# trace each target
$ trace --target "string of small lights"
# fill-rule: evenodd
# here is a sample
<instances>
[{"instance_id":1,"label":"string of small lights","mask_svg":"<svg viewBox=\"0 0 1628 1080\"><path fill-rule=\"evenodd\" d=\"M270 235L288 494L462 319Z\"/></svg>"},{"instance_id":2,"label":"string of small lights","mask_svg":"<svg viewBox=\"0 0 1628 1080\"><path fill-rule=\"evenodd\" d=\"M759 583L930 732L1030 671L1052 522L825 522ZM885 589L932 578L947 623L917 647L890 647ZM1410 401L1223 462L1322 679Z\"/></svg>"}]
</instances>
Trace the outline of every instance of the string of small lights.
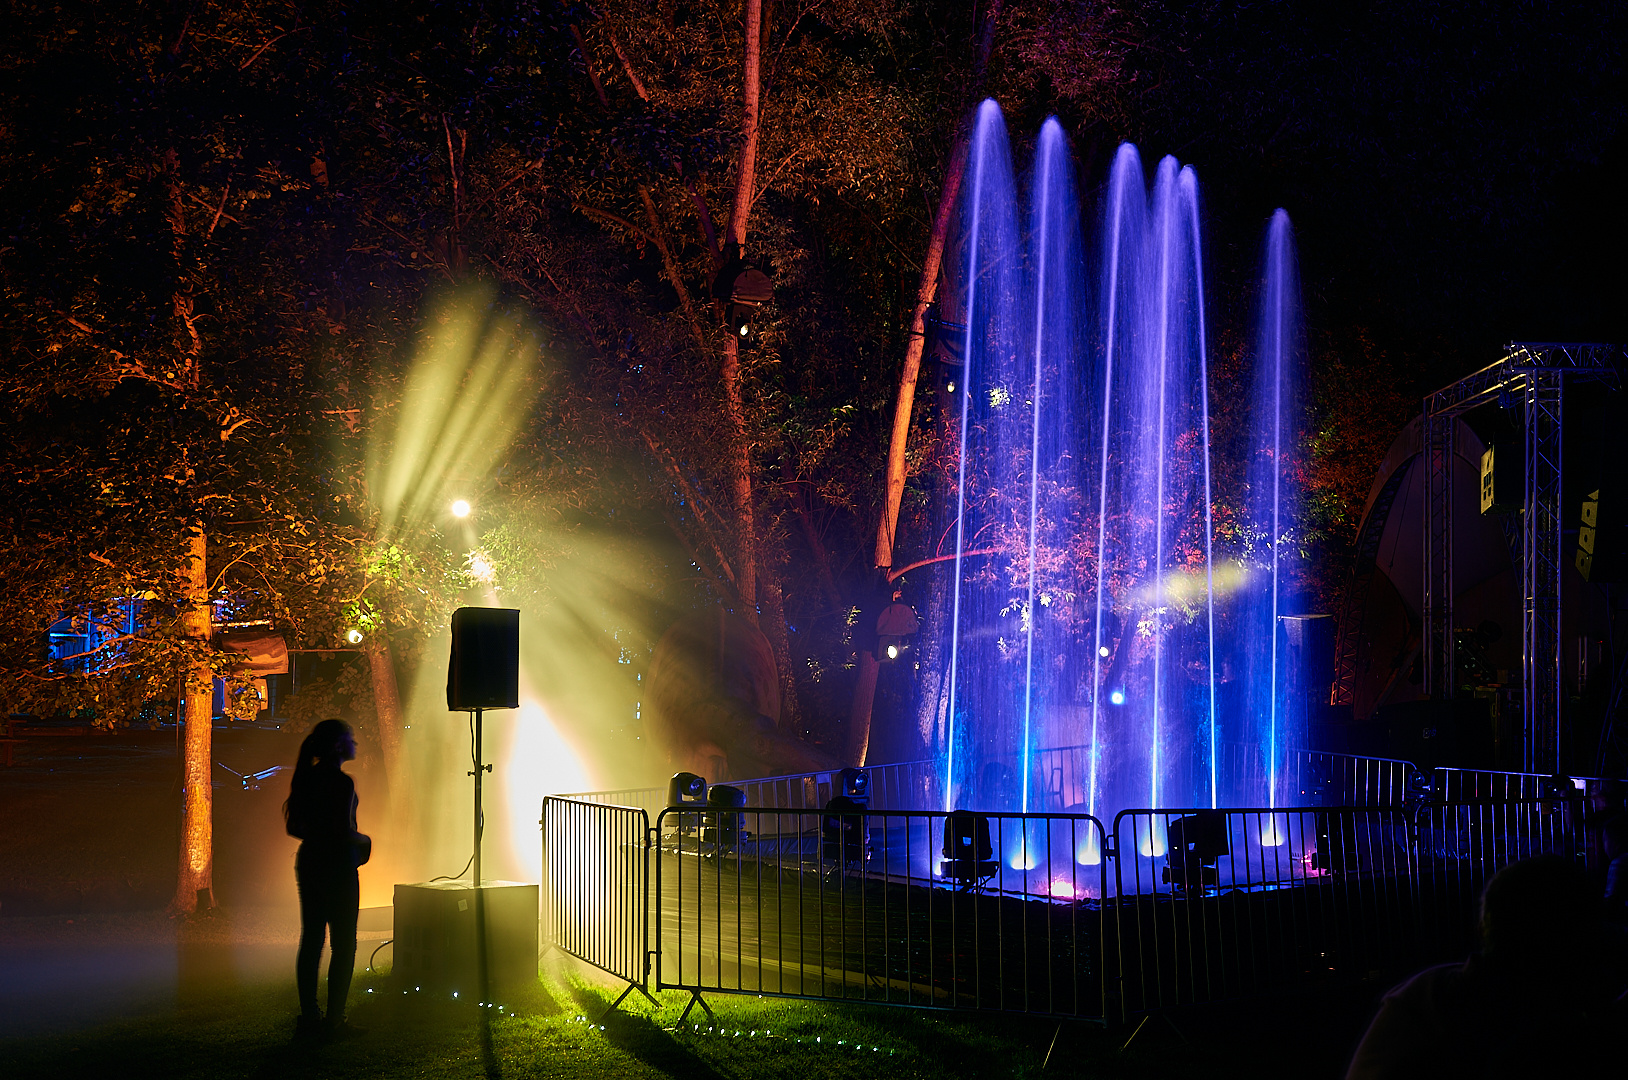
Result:
<instances>
[{"instance_id":1,"label":"string of small lights","mask_svg":"<svg viewBox=\"0 0 1628 1080\"><path fill-rule=\"evenodd\" d=\"M776 1036L771 1029L730 1029L725 1026L692 1024L687 1028L675 1026L662 1029L673 1034L697 1037L777 1039L797 1045L878 1053L885 1051L890 1056L896 1055L896 1049L864 1044L857 1040L838 1039L826 1044L821 1035L808 1038L783 1035ZM563 1021L568 1024L585 1026L592 1030L606 1031L606 1025L596 1023L584 1014L578 1014ZM512 1017L516 1015L501 1004L477 1001L477 1007L495 1009L500 1013ZM402 995L421 994L423 988L415 986L411 991L403 989ZM451 999L459 1000L459 991L451 991ZM374 989L368 988L365 993L374 994Z\"/></svg>"}]
</instances>

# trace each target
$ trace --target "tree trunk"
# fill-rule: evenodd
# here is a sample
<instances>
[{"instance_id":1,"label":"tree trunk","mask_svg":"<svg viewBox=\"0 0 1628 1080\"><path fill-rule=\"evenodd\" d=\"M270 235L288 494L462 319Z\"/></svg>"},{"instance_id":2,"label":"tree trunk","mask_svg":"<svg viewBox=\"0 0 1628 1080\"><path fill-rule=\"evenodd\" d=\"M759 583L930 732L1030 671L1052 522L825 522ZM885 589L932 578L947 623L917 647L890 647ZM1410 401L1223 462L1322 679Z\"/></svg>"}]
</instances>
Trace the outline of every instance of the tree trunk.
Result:
<instances>
[{"instance_id":1,"label":"tree trunk","mask_svg":"<svg viewBox=\"0 0 1628 1080\"><path fill-rule=\"evenodd\" d=\"M182 629L190 650L184 669L185 693L182 792L183 799L180 862L175 895L169 907L173 914L193 914L201 903L207 909L215 906L212 884L212 729L213 673L206 656L212 627L206 557L207 542L200 522L193 525L181 575Z\"/></svg>"},{"instance_id":2,"label":"tree trunk","mask_svg":"<svg viewBox=\"0 0 1628 1080\"><path fill-rule=\"evenodd\" d=\"M870 649L857 650L858 658L858 670L851 706L847 752L848 758L858 767L864 767L868 756L872 708L880 669L880 665ZM861 612L868 617L874 617L875 612Z\"/></svg>"},{"instance_id":3,"label":"tree trunk","mask_svg":"<svg viewBox=\"0 0 1628 1080\"><path fill-rule=\"evenodd\" d=\"M935 297L944 248L970 153L971 123L963 118L946 173L922 269L895 408L886 469L885 502L876 537L874 566L885 571L893 566L897 524L906 477L906 451L925 341L925 316ZM867 752L879 663L869 651L859 651L859 675L850 711L850 746L861 766ZM969 91L970 101L976 101L982 90L1002 1L991 0L980 34Z\"/></svg>"},{"instance_id":4,"label":"tree trunk","mask_svg":"<svg viewBox=\"0 0 1628 1080\"><path fill-rule=\"evenodd\" d=\"M393 800L400 784L402 725L402 714L392 653L382 630L369 635L365 652L368 660L378 725L379 748L383 759L386 783Z\"/></svg>"},{"instance_id":5,"label":"tree trunk","mask_svg":"<svg viewBox=\"0 0 1628 1080\"><path fill-rule=\"evenodd\" d=\"M729 478L736 523L737 562L736 582L741 601L741 615L755 625L757 621L757 542L750 440L747 430L742 393L739 339L732 332L725 340L721 370L726 412L731 431ZM758 142L761 51L761 0L743 0L744 43L741 129L742 139L733 204L727 237L744 248L755 183L755 164Z\"/></svg>"},{"instance_id":6,"label":"tree trunk","mask_svg":"<svg viewBox=\"0 0 1628 1080\"><path fill-rule=\"evenodd\" d=\"M801 734L801 716L797 693L795 663L791 653L783 603L783 593L777 569L767 567L761 578L763 602L763 629L775 655L781 695L780 727L795 734Z\"/></svg>"},{"instance_id":7,"label":"tree trunk","mask_svg":"<svg viewBox=\"0 0 1628 1080\"><path fill-rule=\"evenodd\" d=\"M898 517L906 478L906 450L925 340L925 315L935 297L945 244L969 157L972 126L969 118L962 119L944 181L918 285L917 301L912 316L891 434L887 464L885 503L876 538L874 565L880 568L892 567ZM969 92L969 106L981 92L1001 7L1001 0L993 0L982 25Z\"/></svg>"}]
</instances>

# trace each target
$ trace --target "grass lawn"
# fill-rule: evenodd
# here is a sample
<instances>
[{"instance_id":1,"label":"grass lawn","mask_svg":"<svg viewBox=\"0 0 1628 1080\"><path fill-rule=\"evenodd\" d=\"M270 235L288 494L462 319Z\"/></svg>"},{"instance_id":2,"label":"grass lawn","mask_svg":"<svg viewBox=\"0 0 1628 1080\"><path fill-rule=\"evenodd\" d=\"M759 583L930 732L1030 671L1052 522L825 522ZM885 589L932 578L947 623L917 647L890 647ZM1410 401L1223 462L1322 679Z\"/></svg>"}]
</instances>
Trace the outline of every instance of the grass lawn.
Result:
<instances>
[{"instance_id":1,"label":"grass lawn","mask_svg":"<svg viewBox=\"0 0 1628 1080\"><path fill-rule=\"evenodd\" d=\"M1338 1077L1351 1039L1360 1031L1366 1001L1258 1003L1151 1023L1122 1051L1128 1032L1071 1021L727 996L710 997L717 1026L697 1007L682 1030L675 1029L688 996L668 991L657 1008L635 997L597 1024L616 990L558 967L536 984L493 1007L405 992L387 977L361 977L354 990L352 1021L368 1033L356 1040L310 1049L292 1046L291 986L268 984L186 994L172 1011L73 1033L0 1041L0 1076L15 1077L327 1078L362 1077L766 1077L947 1080L958 1077Z\"/></svg>"},{"instance_id":2,"label":"grass lawn","mask_svg":"<svg viewBox=\"0 0 1628 1080\"><path fill-rule=\"evenodd\" d=\"M290 1046L294 1012L291 848L276 812L283 791L242 792L224 783L216 797L217 898L225 906L217 918L174 924L159 911L174 884L177 772L174 732L123 731L79 739L37 740L0 781L0 900L0 1080L139 1077L208 1078L482 1077L925 1078L1068 1077L1337 1078L1384 985L1215 1007L1151 1022L1121 1051L1131 1031L1038 1018L726 996L709 997L718 1025L696 1009L683 1030L675 1030L688 996L669 991L656 1009L637 995L595 1024L620 989L574 965L553 962L539 983L491 1008L407 992L381 977L360 975L354 990L352 1020L369 1034L352 1042L307 1049ZM274 731L217 731L217 758L244 772L290 756ZM357 965L363 968L382 931L364 939Z\"/></svg>"}]
</instances>

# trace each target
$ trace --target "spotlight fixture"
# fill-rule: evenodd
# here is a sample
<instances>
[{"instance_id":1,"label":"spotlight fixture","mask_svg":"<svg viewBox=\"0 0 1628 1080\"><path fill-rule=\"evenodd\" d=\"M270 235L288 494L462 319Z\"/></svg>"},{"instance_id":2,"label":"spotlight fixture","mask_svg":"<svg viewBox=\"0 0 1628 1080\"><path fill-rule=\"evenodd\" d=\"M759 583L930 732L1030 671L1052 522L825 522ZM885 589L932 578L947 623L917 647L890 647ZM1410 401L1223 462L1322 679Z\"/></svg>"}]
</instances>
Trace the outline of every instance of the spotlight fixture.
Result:
<instances>
[{"instance_id":1,"label":"spotlight fixture","mask_svg":"<svg viewBox=\"0 0 1628 1080\"><path fill-rule=\"evenodd\" d=\"M461 519L467 517L471 511L471 505L466 499L457 499L451 505L450 509L453 516Z\"/></svg>"},{"instance_id":2,"label":"spotlight fixture","mask_svg":"<svg viewBox=\"0 0 1628 1080\"><path fill-rule=\"evenodd\" d=\"M869 793L869 774L863 769L850 767L843 769L839 775L841 794L853 800L860 805L868 805Z\"/></svg>"},{"instance_id":3,"label":"spotlight fixture","mask_svg":"<svg viewBox=\"0 0 1628 1080\"><path fill-rule=\"evenodd\" d=\"M867 821L862 812L865 808L868 800L851 796L845 793L831 798L824 806L825 813L821 820L822 859L832 864L839 871L851 867L862 867L869 855L869 839Z\"/></svg>"},{"instance_id":4,"label":"spotlight fixture","mask_svg":"<svg viewBox=\"0 0 1628 1080\"><path fill-rule=\"evenodd\" d=\"M1110 693L1109 698L1110 702L1114 705L1123 705L1125 701L1125 695L1123 691L1119 689L1115 689Z\"/></svg>"},{"instance_id":5,"label":"spotlight fixture","mask_svg":"<svg viewBox=\"0 0 1628 1080\"><path fill-rule=\"evenodd\" d=\"M679 772L670 779L668 791L668 806L703 805L706 800L707 782L702 776L688 772Z\"/></svg>"},{"instance_id":6,"label":"spotlight fixture","mask_svg":"<svg viewBox=\"0 0 1628 1080\"><path fill-rule=\"evenodd\" d=\"M704 844L713 844L715 851L733 851L740 842L750 839L750 834L744 827L744 814L737 812L746 805L746 793L742 788L720 783L709 786L706 792L706 804L709 809L703 816L702 840Z\"/></svg>"},{"instance_id":7,"label":"spotlight fixture","mask_svg":"<svg viewBox=\"0 0 1628 1080\"><path fill-rule=\"evenodd\" d=\"M1217 887L1219 880L1218 861L1230 854L1230 844L1225 813L1213 810L1200 810L1193 814L1169 820L1166 828L1167 850L1167 864L1162 871L1160 880L1186 890L1198 890Z\"/></svg>"},{"instance_id":8,"label":"spotlight fixture","mask_svg":"<svg viewBox=\"0 0 1628 1080\"><path fill-rule=\"evenodd\" d=\"M352 645L359 645L365 637L359 628L352 627L346 633L345 638L348 643Z\"/></svg>"},{"instance_id":9,"label":"spotlight fixture","mask_svg":"<svg viewBox=\"0 0 1628 1080\"><path fill-rule=\"evenodd\" d=\"M945 818L940 873L954 882L958 891L971 891L1000 871L1000 863L993 858L989 817L958 809Z\"/></svg>"},{"instance_id":10,"label":"spotlight fixture","mask_svg":"<svg viewBox=\"0 0 1628 1080\"><path fill-rule=\"evenodd\" d=\"M675 808L697 808L706 806L708 785L705 778L690 772L679 772L672 777L668 786L668 806ZM673 829L672 839L680 844L685 837L695 837L701 830L703 815L697 812L672 814L667 820Z\"/></svg>"}]
</instances>

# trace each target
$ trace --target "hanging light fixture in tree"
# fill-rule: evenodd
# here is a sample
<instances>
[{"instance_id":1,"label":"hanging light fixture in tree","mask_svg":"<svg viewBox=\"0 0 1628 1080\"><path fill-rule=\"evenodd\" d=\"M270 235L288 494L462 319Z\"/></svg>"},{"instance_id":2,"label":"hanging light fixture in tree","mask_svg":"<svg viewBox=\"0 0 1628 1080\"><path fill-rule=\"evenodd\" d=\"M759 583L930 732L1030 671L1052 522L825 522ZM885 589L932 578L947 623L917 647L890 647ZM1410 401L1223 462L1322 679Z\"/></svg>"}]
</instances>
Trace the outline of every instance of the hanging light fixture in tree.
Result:
<instances>
[{"instance_id":1,"label":"hanging light fixture in tree","mask_svg":"<svg viewBox=\"0 0 1628 1080\"><path fill-rule=\"evenodd\" d=\"M712 296L722 306L726 324L731 332L742 338L749 336L752 322L760 306L772 299L774 286L768 276L759 269L745 265L741 260L739 244L732 241L724 245L723 263L713 281Z\"/></svg>"},{"instance_id":2,"label":"hanging light fixture in tree","mask_svg":"<svg viewBox=\"0 0 1628 1080\"><path fill-rule=\"evenodd\" d=\"M909 646L909 640L919 632L919 620L913 608L900 599L901 593L895 592L893 601L878 614L876 624L877 642L876 659L885 662L898 659Z\"/></svg>"},{"instance_id":3,"label":"hanging light fixture in tree","mask_svg":"<svg viewBox=\"0 0 1628 1080\"><path fill-rule=\"evenodd\" d=\"M923 318L924 334L923 356L932 361L942 386L950 395L955 393L965 366L966 325L943 319L938 304L929 305Z\"/></svg>"}]
</instances>

